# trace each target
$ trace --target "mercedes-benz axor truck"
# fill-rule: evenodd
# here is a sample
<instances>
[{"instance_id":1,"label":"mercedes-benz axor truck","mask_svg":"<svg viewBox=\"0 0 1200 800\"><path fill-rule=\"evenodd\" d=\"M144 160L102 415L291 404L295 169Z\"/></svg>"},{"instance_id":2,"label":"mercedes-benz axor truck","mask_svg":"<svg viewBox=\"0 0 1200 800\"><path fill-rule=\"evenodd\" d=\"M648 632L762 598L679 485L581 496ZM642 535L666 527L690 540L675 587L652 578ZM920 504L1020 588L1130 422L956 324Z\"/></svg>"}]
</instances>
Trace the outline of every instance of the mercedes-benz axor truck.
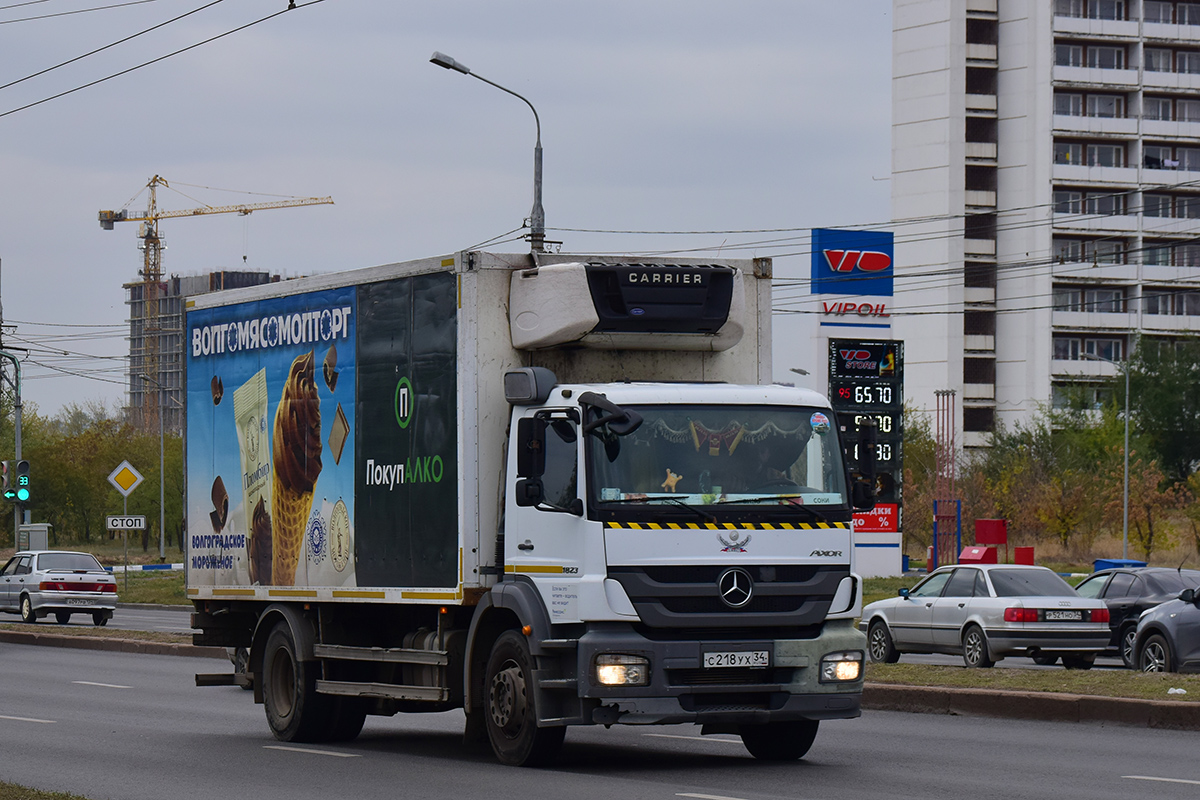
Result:
<instances>
[{"instance_id":1,"label":"mercedes-benz axor truck","mask_svg":"<svg viewBox=\"0 0 1200 800\"><path fill-rule=\"evenodd\" d=\"M757 758L791 760L807 753L821 720L859 716L865 640L853 624L861 609L861 585L853 567L852 510L872 505L870 482L847 474L833 412L825 396L770 381L770 260L712 261L463 252L452 255L195 296L185 303L187 591L194 608L195 643L227 647L236 665L227 674L197 675L200 685L242 685L263 706L273 736L288 742L347 741L358 735L367 716L464 709L466 738L489 742L500 761L518 766L553 759L569 726L697 724L702 733L736 734Z\"/></svg>"}]
</instances>

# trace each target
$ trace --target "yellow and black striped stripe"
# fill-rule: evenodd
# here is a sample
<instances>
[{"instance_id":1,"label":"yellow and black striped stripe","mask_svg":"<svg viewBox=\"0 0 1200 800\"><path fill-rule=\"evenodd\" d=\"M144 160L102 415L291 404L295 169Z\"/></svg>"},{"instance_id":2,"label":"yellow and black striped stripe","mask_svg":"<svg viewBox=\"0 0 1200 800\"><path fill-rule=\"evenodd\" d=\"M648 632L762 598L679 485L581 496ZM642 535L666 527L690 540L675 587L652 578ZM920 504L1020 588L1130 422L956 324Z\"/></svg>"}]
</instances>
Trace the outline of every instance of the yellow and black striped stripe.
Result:
<instances>
[{"instance_id":1,"label":"yellow and black striped stripe","mask_svg":"<svg viewBox=\"0 0 1200 800\"><path fill-rule=\"evenodd\" d=\"M851 527L849 522L779 523L655 523L613 522L605 522L605 527L609 529L644 530L712 530L716 531L731 530L804 530L847 529Z\"/></svg>"}]
</instances>

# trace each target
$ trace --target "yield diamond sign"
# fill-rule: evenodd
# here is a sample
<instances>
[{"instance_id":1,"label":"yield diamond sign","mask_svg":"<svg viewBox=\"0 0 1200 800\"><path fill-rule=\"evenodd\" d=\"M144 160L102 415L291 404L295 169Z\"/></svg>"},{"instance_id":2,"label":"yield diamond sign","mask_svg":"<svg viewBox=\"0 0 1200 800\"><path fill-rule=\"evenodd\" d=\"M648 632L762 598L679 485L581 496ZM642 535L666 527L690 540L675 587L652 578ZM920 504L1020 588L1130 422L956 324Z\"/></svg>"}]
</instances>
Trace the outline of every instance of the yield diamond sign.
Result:
<instances>
[{"instance_id":1,"label":"yield diamond sign","mask_svg":"<svg viewBox=\"0 0 1200 800\"><path fill-rule=\"evenodd\" d=\"M108 481L126 498L145 479L128 461L124 461L108 476Z\"/></svg>"}]
</instances>

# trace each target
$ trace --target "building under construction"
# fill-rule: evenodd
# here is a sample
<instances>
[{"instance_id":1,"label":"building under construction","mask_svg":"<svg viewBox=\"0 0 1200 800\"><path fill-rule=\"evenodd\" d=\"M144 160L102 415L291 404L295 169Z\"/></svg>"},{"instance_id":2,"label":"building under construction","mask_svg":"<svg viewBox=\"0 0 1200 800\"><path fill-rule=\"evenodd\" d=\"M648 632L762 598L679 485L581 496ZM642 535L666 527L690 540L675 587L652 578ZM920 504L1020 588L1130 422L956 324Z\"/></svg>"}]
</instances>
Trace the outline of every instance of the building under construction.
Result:
<instances>
[{"instance_id":1,"label":"building under construction","mask_svg":"<svg viewBox=\"0 0 1200 800\"><path fill-rule=\"evenodd\" d=\"M157 431L159 404L162 412L164 430L179 434L183 433L184 377L182 372L183 358L183 310L186 297L218 290L245 287L280 281L280 276L258 271L220 271L196 276L172 276L162 281L142 281L125 284L129 309L129 403L127 414L132 424L148 431Z\"/></svg>"}]
</instances>

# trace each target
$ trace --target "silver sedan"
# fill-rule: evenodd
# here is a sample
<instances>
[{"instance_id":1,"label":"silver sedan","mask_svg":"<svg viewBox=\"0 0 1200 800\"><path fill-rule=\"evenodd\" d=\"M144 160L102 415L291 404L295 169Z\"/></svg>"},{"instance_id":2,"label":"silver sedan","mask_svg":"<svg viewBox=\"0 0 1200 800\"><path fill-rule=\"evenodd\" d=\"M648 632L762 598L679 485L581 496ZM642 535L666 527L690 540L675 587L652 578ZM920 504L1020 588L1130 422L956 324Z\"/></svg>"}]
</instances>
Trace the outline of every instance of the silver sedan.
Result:
<instances>
[{"instance_id":1,"label":"silver sedan","mask_svg":"<svg viewBox=\"0 0 1200 800\"><path fill-rule=\"evenodd\" d=\"M38 619L52 614L60 624L67 624L74 613L90 615L95 625L104 625L113 615L117 601L116 580L100 564L94 556L88 553L67 551L23 551L15 554L0 571L0 611L18 612L25 623L36 623Z\"/></svg>"},{"instance_id":2,"label":"silver sedan","mask_svg":"<svg viewBox=\"0 0 1200 800\"><path fill-rule=\"evenodd\" d=\"M939 568L910 590L901 588L898 597L873 602L864 608L860 628L867 633L872 661L894 663L902 653L938 653L961 654L967 667L989 667L1001 658L1014 655L1029 656L1040 664L1052 664L1060 658L1067 669L1089 669L1098 653L1106 647L1110 638L1109 613L1103 601L1080 597L1060 576L1045 567L1006 564L998 565L955 565Z\"/></svg>"}]
</instances>

